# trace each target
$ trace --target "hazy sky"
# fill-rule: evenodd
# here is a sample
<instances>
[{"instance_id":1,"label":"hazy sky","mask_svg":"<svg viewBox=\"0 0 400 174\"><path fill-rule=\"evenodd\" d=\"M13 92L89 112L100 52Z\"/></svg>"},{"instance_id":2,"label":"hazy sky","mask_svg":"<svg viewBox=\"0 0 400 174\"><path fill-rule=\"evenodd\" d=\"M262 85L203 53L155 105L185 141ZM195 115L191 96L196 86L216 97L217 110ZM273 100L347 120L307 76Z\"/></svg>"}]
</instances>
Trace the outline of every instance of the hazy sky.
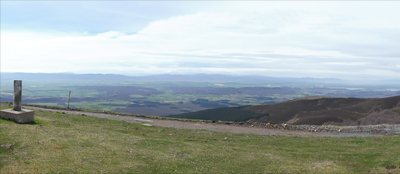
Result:
<instances>
[{"instance_id":1,"label":"hazy sky","mask_svg":"<svg viewBox=\"0 0 400 174\"><path fill-rule=\"evenodd\" d=\"M1 1L1 72L63 72L86 73L107 73L133 75L164 74L194 74L198 73L242 75L260 75L280 77L305 77L355 79L361 80L374 79L400 79L400 1L352 1L348 2L332 1L281 1L161 1Z\"/></svg>"}]
</instances>

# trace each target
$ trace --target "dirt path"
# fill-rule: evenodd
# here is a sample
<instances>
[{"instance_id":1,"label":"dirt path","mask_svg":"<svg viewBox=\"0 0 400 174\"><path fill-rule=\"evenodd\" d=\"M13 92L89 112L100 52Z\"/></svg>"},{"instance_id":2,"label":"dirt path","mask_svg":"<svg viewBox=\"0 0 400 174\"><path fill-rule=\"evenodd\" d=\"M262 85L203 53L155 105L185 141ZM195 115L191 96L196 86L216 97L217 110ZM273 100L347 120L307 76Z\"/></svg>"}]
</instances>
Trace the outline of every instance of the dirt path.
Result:
<instances>
[{"instance_id":1,"label":"dirt path","mask_svg":"<svg viewBox=\"0 0 400 174\"><path fill-rule=\"evenodd\" d=\"M88 112L84 111L79 111L61 110L44 108L28 106L23 106L24 108L38 110L54 112L63 112L67 114L78 115L85 115L94 117L110 119L115 120L121 120L134 123L138 123L150 126L155 126L168 127L180 129L201 129L220 132L242 133L245 134L270 135L296 136L305 137L323 137L327 136L334 137L362 136L383 136L381 135L376 135L365 133L344 133L322 132L293 131L288 130L272 129L250 127L246 127L234 125L229 125L213 123L205 123L189 122L173 120L167 120L153 119L143 118L131 116L124 116L109 114Z\"/></svg>"}]
</instances>

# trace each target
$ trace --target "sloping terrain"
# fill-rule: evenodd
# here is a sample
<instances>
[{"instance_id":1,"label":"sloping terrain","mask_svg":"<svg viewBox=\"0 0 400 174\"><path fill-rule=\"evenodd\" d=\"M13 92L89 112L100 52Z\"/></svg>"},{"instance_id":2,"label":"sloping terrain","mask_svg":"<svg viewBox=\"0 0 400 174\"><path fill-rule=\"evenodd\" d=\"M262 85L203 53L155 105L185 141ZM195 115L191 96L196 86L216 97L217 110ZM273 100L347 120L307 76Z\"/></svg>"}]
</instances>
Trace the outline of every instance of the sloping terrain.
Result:
<instances>
[{"instance_id":1,"label":"sloping terrain","mask_svg":"<svg viewBox=\"0 0 400 174\"><path fill-rule=\"evenodd\" d=\"M222 108L210 109L194 112L186 113L176 115L172 115L168 117L178 118L182 118L197 119L205 120L224 121L244 121L252 119L257 119L261 117L267 115L265 114L255 113L255 112L243 109L243 107L226 107Z\"/></svg>"},{"instance_id":2,"label":"sloping terrain","mask_svg":"<svg viewBox=\"0 0 400 174\"><path fill-rule=\"evenodd\" d=\"M251 122L259 122L264 123L269 122L278 123L301 124L306 124L321 125L325 124L338 125L357 125L380 124L400 124L400 96L395 96L386 98L374 99L346 98L336 98L314 97L298 99L275 104L251 106L238 108L231 108L232 112L238 109L248 111L255 114L252 119L249 119L249 113L240 111L235 113L235 118L230 120L233 121L239 120L242 118ZM174 115L169 117L216 120L229 120L229 116L220 112L221 109L217 109L213 110L208 110L203 114L200 112L183 115Z\"/></svg>"},{"instance_id":3,"label":"sloping terrain","mask_svg":"<svg viewBox=\"0 0 400 174\"><path fill-rule=\"evenodd\" d=\"M399 173L399 166L400 136L348 137L326 137L300 136L301 134L316 135L323 132L304 132L280 130L245 128L253 132L235 132L245 127L217 124L187 123L174 126L159 126L159 121L172 121L168 120L140 121L128 116L108 115L108 117L94 118L105 114L81 112L70 110L56 110L44 111L35 109L35 124L18 124L11 121L0 119L0 174L23 173L153 173L239 173L316 173L320 174L339 173L351 174L356 173ZM197 124L198 128L188 129L189 124L193 125ZM292 133L297 133L289 136L271 136ZM216 129L208 129L214 124Z\"/></svg>"}]
</instances>

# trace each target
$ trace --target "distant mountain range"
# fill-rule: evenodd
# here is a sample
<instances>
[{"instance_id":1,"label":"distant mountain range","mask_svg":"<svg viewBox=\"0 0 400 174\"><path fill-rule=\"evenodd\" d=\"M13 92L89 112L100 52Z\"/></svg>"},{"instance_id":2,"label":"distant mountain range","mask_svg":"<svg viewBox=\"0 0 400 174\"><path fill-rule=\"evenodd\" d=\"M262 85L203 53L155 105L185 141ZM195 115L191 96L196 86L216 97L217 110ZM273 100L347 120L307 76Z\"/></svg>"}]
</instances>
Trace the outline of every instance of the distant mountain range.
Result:
<instances>
[{"instance_id":1,"label":"distant mountain range","mask_svg":"<svg viewBox=\"0 0 400 174\"><path fill-rule=\"evenodd\" d=\"M183 75L179 75L163 74L159 75L139 76L130 76L115 74L84 74L62 73L18 73L0 72L1 81L7 81L19 79L19 80L23 80L27 79L32 80L45 80L47 81L52 80L56 81L61 80L95 80L118 81L129 80L144 81L175 82L179 81L192 82L222 82L227 83L231 82L240 83L278 83L285 84L289 83L294 84L353 84L357 83L362 84L400 84L400 80L388 80L364 82L360 82L350 81L332 78L300 78L280 77L258 76L235 76L216 74L205 74Z\"/></svg>"},{"instance_id":2,"label":"distant mountain range","mask_svg":"<svg viewBox=\"0 0 400 174\"><path fill-rule=\"evenodd\" d=\"M195 112L169 116L169 117L180 118L229 121L244 121L268 123L268 122L275 123L303 124L322 125L326 124L333 125L358 125L381 124L400 124L400 96L395 96L386 98L374 99L348 98L338 98L312 97L297 99L275 104L242 107L222 108L212 109Z\"/></svg>"},{"instance_id":3,"label":"distant mountain range","mask_svg":"<svg viewBox=\"0 0 400 174\"><path fill-rule=\"evenodd\" d=\"M149 81L176 81L199 82L221 82L254 83L266 83L264 82L273 83L346 83L347 81L339 79L327 78L283 78L279 77L257 76L234 76L215 74L206 74L184 75L176 75L164 74L160 75L140 76L130 76L114 74L83 74L61 73L13 73L1 72L1 81L5 81L14 80L18 79L23 80L27 79L32 80L98 80L117 81L126 80Z\"/></svg>"}]
</instances>

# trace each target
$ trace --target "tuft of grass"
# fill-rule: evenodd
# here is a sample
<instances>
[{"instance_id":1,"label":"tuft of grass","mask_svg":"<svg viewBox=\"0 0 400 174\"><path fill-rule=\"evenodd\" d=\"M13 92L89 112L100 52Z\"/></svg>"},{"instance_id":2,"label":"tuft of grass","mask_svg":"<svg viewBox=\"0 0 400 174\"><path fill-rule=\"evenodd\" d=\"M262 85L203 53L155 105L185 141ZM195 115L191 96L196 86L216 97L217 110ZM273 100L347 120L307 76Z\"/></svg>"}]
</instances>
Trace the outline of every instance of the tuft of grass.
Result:
<instances>
[{"instance_id":1,"label":"tuft of grass","mask_svg":"<svg viewBox=\"0 0 400 174\"><path fill-rule=\"evenodd\" d=\"M391 167L400 165L400 137L396 136L384 137L348 137L344 138L320 137L303 137L265 136L245 134L222 133L203 130L189 130L159 127L91 117L79 115L72 115L40 111L36 111L35 124L13 124L0 121L0 144L14 144L13 149L9 150L0 149L0 173L389 173L399 173L400 169Z\"/></svg>"}]
</instances>

